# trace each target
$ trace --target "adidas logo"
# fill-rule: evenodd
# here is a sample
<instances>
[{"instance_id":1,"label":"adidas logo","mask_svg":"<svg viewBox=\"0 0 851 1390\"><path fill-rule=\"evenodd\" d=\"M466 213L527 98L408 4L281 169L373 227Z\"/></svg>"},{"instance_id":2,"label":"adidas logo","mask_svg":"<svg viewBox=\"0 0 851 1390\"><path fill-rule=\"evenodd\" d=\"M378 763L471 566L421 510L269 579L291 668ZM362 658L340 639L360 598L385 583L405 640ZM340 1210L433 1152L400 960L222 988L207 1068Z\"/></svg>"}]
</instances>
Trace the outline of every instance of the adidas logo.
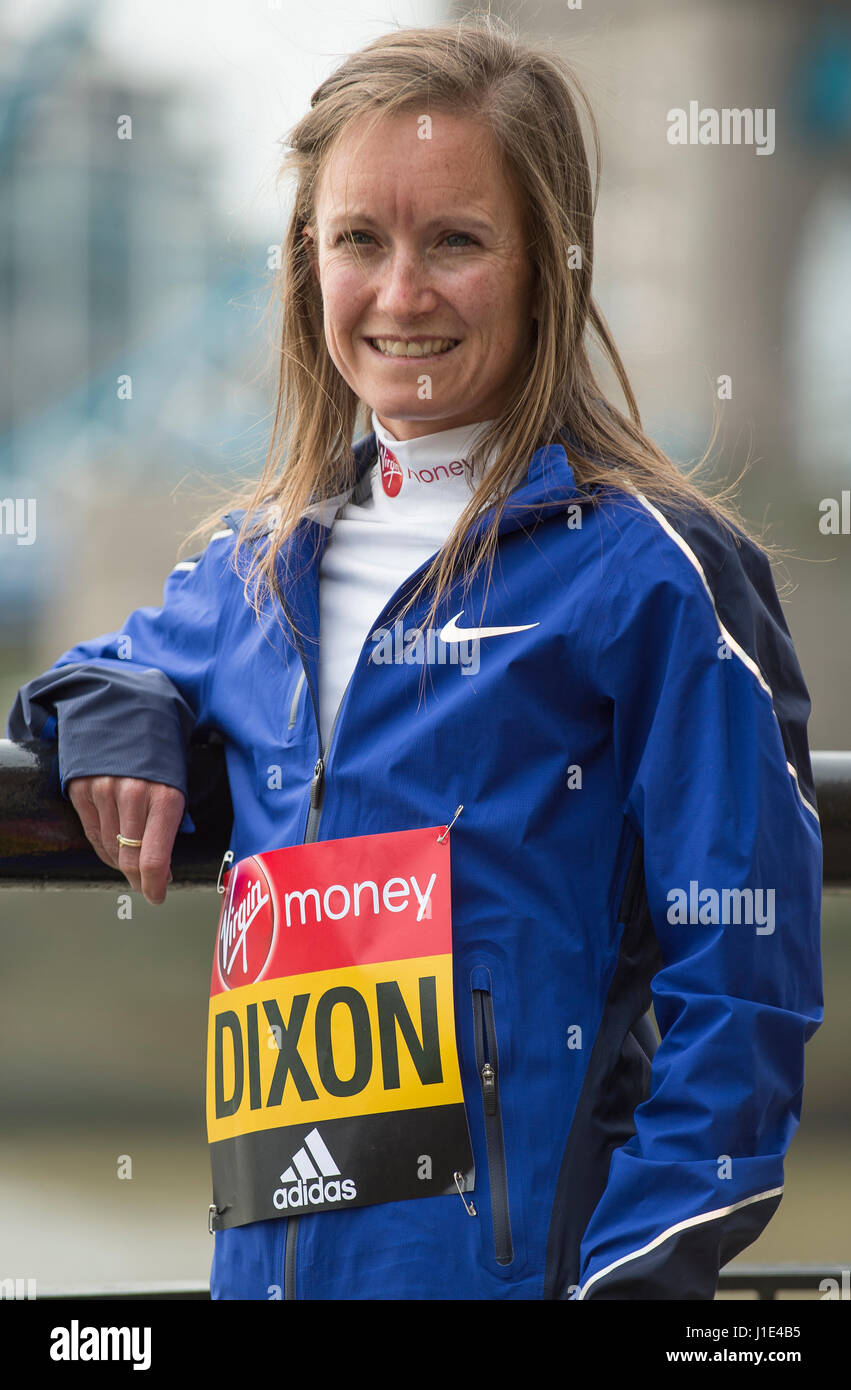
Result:
<instances>
[{"instance_id":1,"label":"adidas logo","mask_svg":"<svg viewBox=\"0 0 851 1390\"><path fill-rule=\"evenodd\" d=\"M353 1200L357 1194L355 1183L351 1178L341 1178L339 1169L318 1131L315 1127L305 1138L303 1146L293 1155L292 1164L279 1175L283 1186L273 1193L273 1203L278 1210L299 1208L314 1205Z\"/></svg>"}]
</instances>

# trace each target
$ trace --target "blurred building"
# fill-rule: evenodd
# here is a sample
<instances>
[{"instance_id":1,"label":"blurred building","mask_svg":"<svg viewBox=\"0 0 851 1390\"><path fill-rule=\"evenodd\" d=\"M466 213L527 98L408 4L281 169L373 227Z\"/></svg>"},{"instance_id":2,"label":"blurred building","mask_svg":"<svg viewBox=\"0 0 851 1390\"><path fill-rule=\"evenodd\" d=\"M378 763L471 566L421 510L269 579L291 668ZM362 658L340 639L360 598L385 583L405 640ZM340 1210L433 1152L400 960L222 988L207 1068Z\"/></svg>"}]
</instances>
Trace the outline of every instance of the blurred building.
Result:
<instances>
[{"instance_id":1,"label":"blurred building","mask_svg":"<svg viewBox=\"0 0 851 1390\"><path fill-rule=\"evenodd\" d=\"M717 411L716 475L732 481L750 461L740 496L741 511L771 541L801 557L777 577L791 589L785 611L813 699L812 747L851 747L847 693L851 675L848 617L851 594L851 536L827 537L819 531L819 502L851 486L851 85L851 18L847 6L827 0L804 8L790 0L721 0L696 6L689 0L540 0L519 6L508 0L493 0L491 11L520 26L522 34L567 58L588 95L601 132L602 178L595 232L595 295L623 356L647 431L681 463L699 458L709 443ZM669 144L669 111L698 107L774 110L774 152L758 155L755 146ZM718 399L720 376L730 377L732 396ZM615 400L621 399L616 383L605 377ZM467 9L456 1L451 8L455 18Z\"/></svg>"},{"instance_id":2,"label":"blurred building","mask_svg":"<svg viewBox=\"0 0 851 1390\"><path fill-rule=\"evenodd\" d=\"M245 246L229 225L215 196L217 152L206 136L210 91L146 83L122 75L93 47L88 30L97 6L73 6L69 18L29 45L0 38L0 497L36 498L37 544L20 546L8 534L0 538L0 640L17 645L38 630L33 660L50 660L79 636L104 628L98 593L104 580L127 595L126 609L157 598L189 519L185 503L166 511L169 487L189 471L220 472L228 462L227 441L243 433L264 409L260 390L247 384L255 314L251 298L265 273L265 250ZM90 576L80 554L95 547L103 564Z\"/></svg>"}]
</instances>

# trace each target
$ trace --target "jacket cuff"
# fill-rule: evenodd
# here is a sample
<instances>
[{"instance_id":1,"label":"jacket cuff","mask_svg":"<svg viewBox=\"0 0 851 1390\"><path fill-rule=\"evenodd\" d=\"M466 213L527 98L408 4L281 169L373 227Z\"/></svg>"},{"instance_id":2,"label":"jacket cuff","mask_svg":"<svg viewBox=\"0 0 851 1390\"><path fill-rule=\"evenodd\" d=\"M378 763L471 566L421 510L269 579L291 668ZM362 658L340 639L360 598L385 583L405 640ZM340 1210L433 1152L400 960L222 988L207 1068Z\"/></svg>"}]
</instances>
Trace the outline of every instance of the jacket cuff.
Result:
<instances>
[{"instance_id":1,"label":"jacket cuff","mask_svg":"<svg viewBox=\"0 0 851 1390\"><path fill-rule=\"evenodd\" d=\"M70 801L66 785L73 777L92 776L132 777L173 786L182 791L186 800L186 809L177 833L194 833L196 829L188 810L188 790L186 772L186 757L180 732L171 726L165 725L158 729L155 743L149 730L146 734L147 743L130 748L116 742L113 746L101 736L95 738L90 730L82 730L76 725L72 731L66 727L59 737L58 754L59 783L63 797Z\"/></svg>"}]
</instances>

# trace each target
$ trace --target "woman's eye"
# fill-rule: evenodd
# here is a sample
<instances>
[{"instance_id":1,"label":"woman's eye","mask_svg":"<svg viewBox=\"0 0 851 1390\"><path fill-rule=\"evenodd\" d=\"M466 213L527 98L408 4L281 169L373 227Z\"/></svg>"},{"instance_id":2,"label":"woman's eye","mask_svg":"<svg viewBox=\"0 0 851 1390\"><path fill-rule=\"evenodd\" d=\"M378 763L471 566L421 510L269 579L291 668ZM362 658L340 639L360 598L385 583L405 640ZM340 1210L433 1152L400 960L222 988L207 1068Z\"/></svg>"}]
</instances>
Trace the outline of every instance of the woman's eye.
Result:
<instances>
[{"instance_id":1,"label":"woman's eye","mask_svg":"<svg viewBox=\"0 0 851 1390\"><path fill-rule=\"evenodd\" d=\"M362 245L365 243L353 241L357 237L365 237L371 240L371 234L364 231L353 230L355 231L341 233L337 240L337 244L343 241L348 242L353 245ZM473 239L470 235L463 233L448 233L444 238L445 242L453 238L461 238L468 243L473 244ZM453 249L466 249L462 246L450 248Z\"/></svg>"},{"instance_id":2,"label":"woman's eye","mask_svg":"<svg viewBox=\"0 0 851 1390\"><path fill-rule=\"evenodd\" d=\"M348 241L353 243L353 237L363 236L367 237L371 234L361 231L353 231L351 232L344 232L337 239L338 243L341 241Z\"/></svg>"}]
</instances>

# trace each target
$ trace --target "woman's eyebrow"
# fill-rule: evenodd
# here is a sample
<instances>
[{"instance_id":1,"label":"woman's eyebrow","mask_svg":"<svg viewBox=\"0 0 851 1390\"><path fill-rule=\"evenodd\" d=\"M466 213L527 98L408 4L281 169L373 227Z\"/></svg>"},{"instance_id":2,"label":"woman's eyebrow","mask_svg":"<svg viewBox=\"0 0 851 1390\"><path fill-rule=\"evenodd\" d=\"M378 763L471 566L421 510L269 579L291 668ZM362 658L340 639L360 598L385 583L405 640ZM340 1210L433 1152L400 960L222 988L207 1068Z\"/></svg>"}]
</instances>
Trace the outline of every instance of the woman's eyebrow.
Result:
<instances>
[{"instance_id":1,"label":"woman's eyebrow","mask_svg":"<svg viewBox=\"0 0 851 1390\"><path fill-rule=\"evenodd\" d=\"M454 225L462 223L486 232L492 230L492 223L468 212L454 208L444 214L440 214L430 219L424 225L426 231L441 225ZM381 220L365 210L351 210L348 216L342 213L330 216L328 224L329 228L362 222L376 222Z\"/></svg>"}]
</instances>

